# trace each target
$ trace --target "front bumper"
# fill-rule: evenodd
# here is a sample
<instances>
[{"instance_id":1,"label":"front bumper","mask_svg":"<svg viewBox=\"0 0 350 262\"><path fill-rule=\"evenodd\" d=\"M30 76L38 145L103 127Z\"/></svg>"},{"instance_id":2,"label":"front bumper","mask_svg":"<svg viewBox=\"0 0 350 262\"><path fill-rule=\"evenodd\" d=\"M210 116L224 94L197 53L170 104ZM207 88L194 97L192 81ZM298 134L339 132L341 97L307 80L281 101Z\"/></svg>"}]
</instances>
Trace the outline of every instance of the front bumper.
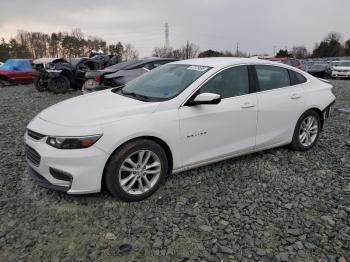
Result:
<instances>
[{"instance_id":1,"label":"front bumper","mask_svg":"<svg viewBox=\"0 0 350 262\"><path fill-rule=\"evenodd\" d=\"M350 71L346 72L332 71L332 72L331 76L335 78L350 78Z\"/></svg>"},{"instance_id":2,"label":"front bumper","mask_svg":"<svg viewBox=\"0 0 350 262\"><path fill-rule=\"evenodd\" d=\"M84 149L63 150L54 148L46 144L47 136L37 139L32 138L26 131L25 137L26 151L28 167L28 171L32 178L41 186L51 189L66 192L69 194L82 194L99 192L101 189L101 183L104 167L108 159L109 155L98 148L94 146Z\"/></svg>"}]
</instances>

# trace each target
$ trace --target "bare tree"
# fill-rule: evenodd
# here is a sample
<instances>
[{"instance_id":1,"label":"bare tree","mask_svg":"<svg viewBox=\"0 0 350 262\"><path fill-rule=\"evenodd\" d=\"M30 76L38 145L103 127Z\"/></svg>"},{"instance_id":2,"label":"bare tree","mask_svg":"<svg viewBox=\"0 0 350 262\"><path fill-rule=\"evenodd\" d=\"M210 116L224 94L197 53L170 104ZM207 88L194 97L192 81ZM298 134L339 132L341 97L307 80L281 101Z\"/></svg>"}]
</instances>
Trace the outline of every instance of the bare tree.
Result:
<instances>
[{"instance_id":1,"label":"bare tree","mask_svg":"<svg viewBox=\"0 0 350 262\"><path fill-rule=\"evenodd\" d=\"M123 55L123 60L126 61L137 59L138 59L139 55L139 53L137 49L132 45L129 43L125 45Z\"/></svg>"},{"instance_id":2,"label":"bare tree","mask_svg":"<svg viewBox=\"0 0 350 262\"><path fill-rule=\"evenodd\" d=\"M196 45L187 41L185 45L181 48L182 54L182 58L185 59L189 59L197 57L199 53L199 47Z\"/></svg>"},{"instance_id":3,"label":"bare tree","mask_svg":"<svg viewBox=\"0 0 350 262\"><path fill-rule=\"evenodd\" d=\"M172 58L173 56L173 48L171 47L164 46L162 47L155 47L153 50L152 55L153 57L168 58Z\"/></svg>"},{"instance_id":4,"label":"bare tree","mask_svg":"<svg viewBox=\"0 0 350 262\"><path fill-rule=\"evenodd\" d=\"M307 58L308 56L308 52L306 47L304 46L294 46L291 51L294 58L301 59Z\"/></svg>"}]
</instances>

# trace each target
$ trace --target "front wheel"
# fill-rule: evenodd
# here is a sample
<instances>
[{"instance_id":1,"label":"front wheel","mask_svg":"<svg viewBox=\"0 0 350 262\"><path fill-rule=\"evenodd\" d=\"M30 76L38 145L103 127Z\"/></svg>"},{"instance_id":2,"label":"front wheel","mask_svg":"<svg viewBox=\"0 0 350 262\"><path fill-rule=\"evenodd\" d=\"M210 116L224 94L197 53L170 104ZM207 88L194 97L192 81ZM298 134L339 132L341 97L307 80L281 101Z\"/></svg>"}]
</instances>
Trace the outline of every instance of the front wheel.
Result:
<instances>
[{"instance_id":1,"label":"front wheel","mask_svg":"<svg viewBox=\"0 0 350 262\"><path fill-rule=\"evenodd\" d=\"M4 79L0 79L0 88L2 88L8 85L9 85L8 81Z\"/></svg>"},{"instance_id":2,"label":"front wheel","mask_svg":"<svg viewBox=\"0 0 350 262\"><path fill-rule=\"evenodd\" d=\"M57 94L61 94L65 93L69 90L70 86L70 82L68 78L66 76L62 75L59 76L55 78L50 78L48 82L48 89L54 93Z\"/></svg>"},{"instance_id":3,"label":"front wheel","mask_svg":"<svg viewBox=\"0 0 350 262\"><path fill-rule=\"evenodd\" d=\"M164 180L165 180L168 168L168 163L166 155L164 151L160 145L150 140L142 139L138 140L132 141L124 145L113 154L106 167L105 178L105 182L108 190L113 196L126 201L140 201L152 195L160 186Z\"/></svg>"},{"instance_id":4,"label":"front wheel","mask_svg":"<svg viewBox=\"0 0 350 262\"><path fill-rule=\"evenodd\" d=\"M34 85L36 89L40 92L42 92L46 90L47 90L47 84L41 79L43 78L37 77L34 80Z\"/></svg>"},{"instance_id":5,"label":"front wheel","mask_svg":"<svg viewBox=\"0 0 350 262\"><path fill-rule=\"evenodd\" d=\"M319 114L313 110L309 110L302 115L299 119L297 123L295 128L292 142L290 146L293 150L304 151L308 150L314 146L318 139L321 129L321 122Z\"/></svg>"}]
</instances>

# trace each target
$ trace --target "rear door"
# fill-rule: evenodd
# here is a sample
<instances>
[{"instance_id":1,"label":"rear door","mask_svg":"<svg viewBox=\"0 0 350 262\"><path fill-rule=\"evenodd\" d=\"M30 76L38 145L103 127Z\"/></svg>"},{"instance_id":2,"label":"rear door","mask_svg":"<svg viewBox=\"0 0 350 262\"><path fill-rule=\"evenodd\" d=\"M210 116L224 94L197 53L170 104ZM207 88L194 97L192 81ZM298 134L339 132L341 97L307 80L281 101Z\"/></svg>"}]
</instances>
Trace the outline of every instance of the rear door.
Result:
<instances>
[{"instance_id":1,"label":"rear door","mask_svg":"<svg viewBox=\"0 0 350 262\"><path fill-rule=\"evenodd\" d=\"M301 85L295 84L288 69L279 66L263 65L257 65L255 66L258 89L257 97L259 109L258 114L258 120L256 144L256 148L260 149L272 146L286 143L291 141L295 126L298 119L303 112L304 105L303 90Z\"/></svg>"}]
</instances>

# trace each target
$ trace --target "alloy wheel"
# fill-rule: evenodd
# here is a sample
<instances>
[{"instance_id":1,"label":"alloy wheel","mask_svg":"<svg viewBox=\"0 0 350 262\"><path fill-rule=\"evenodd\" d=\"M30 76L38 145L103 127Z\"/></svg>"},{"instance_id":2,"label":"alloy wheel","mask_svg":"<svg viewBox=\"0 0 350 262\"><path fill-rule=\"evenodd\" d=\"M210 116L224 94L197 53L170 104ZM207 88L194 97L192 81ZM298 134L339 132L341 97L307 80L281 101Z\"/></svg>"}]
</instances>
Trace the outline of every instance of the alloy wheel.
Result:
<instances>
[{"instance_id":1,"label":"alloy wheel","mask_svg":"<svg viewBox=\"0 0 350 262\"><path fill-rule=\"evenodd\" d=\"M161 174L161 163L159 157L153 152L149 150L141 150L131 154L125 159L120 167L118 177L120 185L125 192L132 195L139 195L143 194L152 189L159 179Z\"/></svg>"},{"instance_id":2,"label":"alloy wheel","mask_svg":"<svg viewBox=\"0 0 350 262\"><path fill-rule=\"evenodd\" d=\"M301 144L305 147L309 147L310 146L316 141L318 134L319 128L317 119L313 116L309 114L303 121L300 126L299 133L299 140Z\"/></svg>"}]
</instances>

